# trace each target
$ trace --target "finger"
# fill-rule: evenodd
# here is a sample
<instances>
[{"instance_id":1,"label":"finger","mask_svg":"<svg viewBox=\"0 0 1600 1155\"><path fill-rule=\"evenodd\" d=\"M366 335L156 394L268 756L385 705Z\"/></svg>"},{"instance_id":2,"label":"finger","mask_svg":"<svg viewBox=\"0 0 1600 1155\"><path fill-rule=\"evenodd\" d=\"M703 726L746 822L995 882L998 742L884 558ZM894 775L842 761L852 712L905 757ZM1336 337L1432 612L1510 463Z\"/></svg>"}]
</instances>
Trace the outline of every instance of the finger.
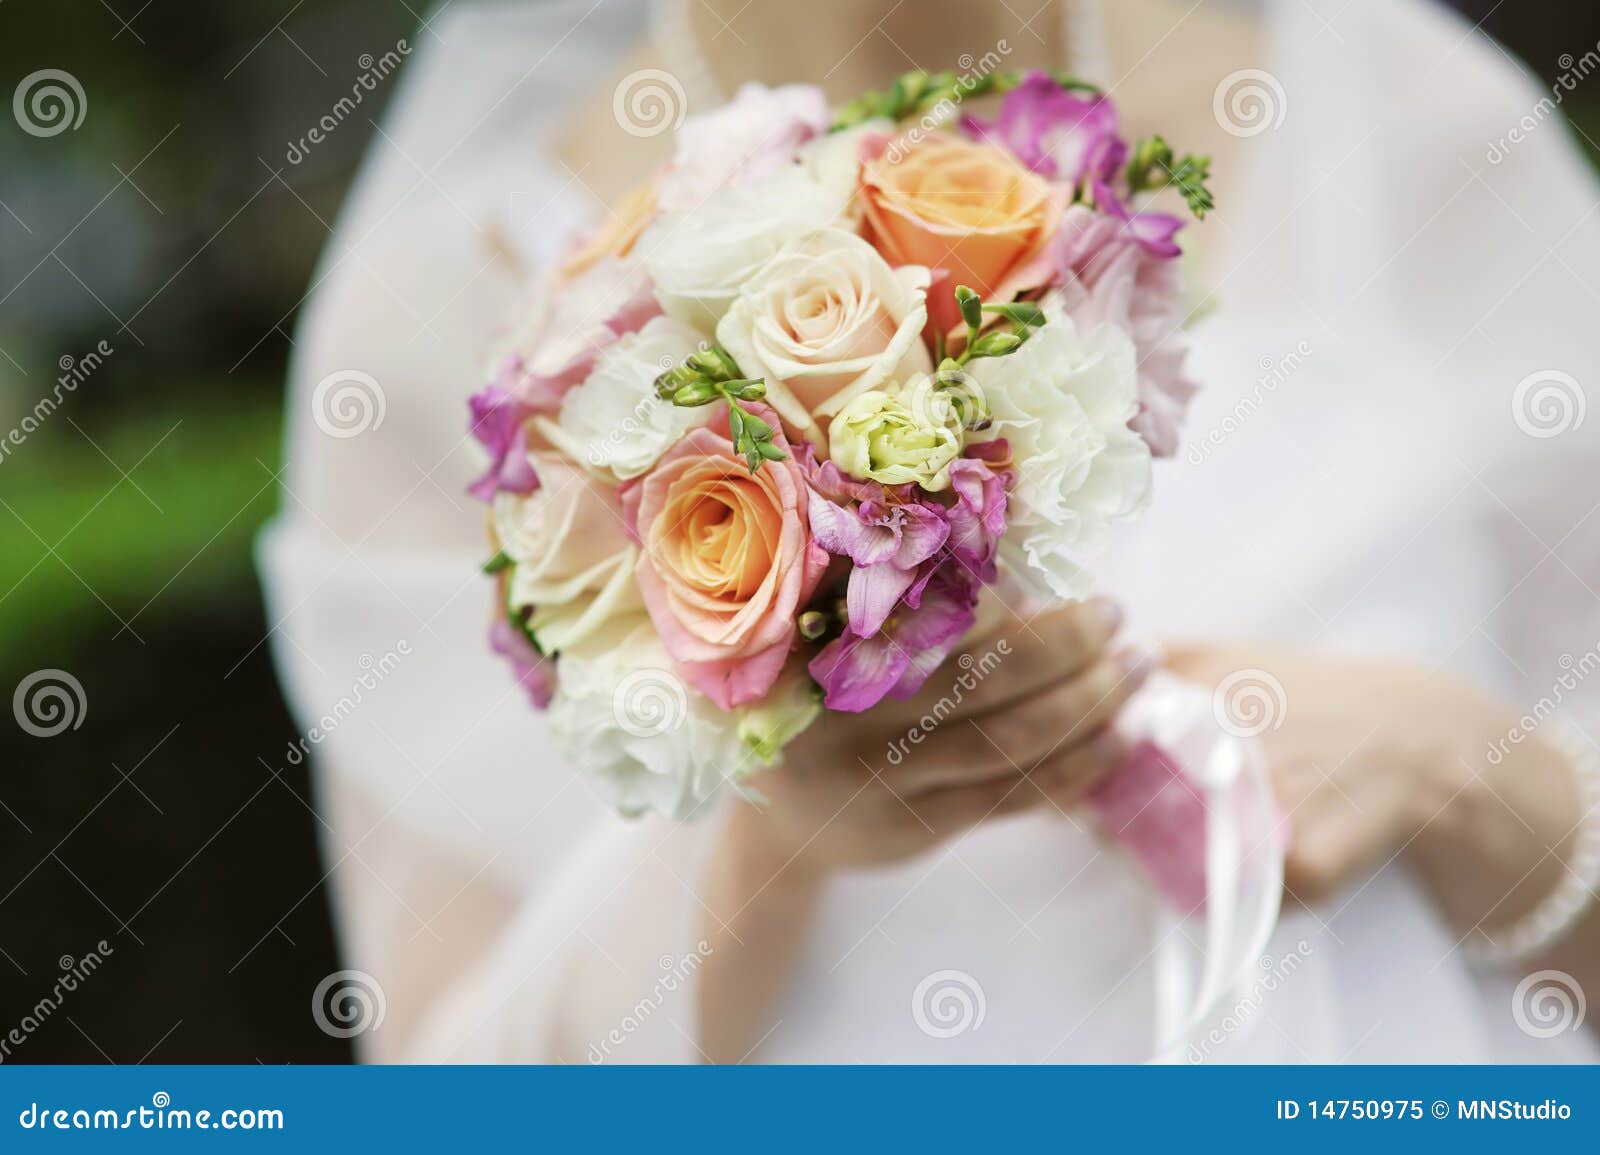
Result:
<instances>
[{"instance_id":1,"label":"finger","mask_svg":"<svg viewBox=\"0 0 1600 1155\"><path fill-rule=\"evenodd\" d=\"M1093 739L1148 676L1155 663L1148 656L1131 651L1101 661L1076 678L1027 699L974 718L960 718L934 707L909 729L885 743L883 760L878 769L886 786L897 793L912 794L970 784L1002 773L1026 773L1052 754L1065 754Z\"/></svg>"},{"instance_id":2,"label":"finger","mask_svg":"<svg viewBox=\"0 0 1600 1155\"><path fill-rule=\"evenodd\" d=\"M1128 744L1114 729L1101 729L1090 741L1074 747L1059 750L1047 757L1030 773L1030 779L1058 807L1064 810L1078 803L1097 784L1111 774L1128 754Z\"/></svg>"},{"instance_id":3,"label":"finger","mask_svg":"<svg viewBox=\"0 0 1600 1155\"><path fill-rule=\"evenodd\" d=\"M942 841L986 820L1016 813L1048 803L1047 796L1033 787L1020 775L1008 775L978 783L932 791L906 801L910 811L908 819Z\"/></svg>"},{"instance_id":4,"label":"finger","mask_svg":"<svg viewBox=\"0 0 1600 1155\"><path fill-rule=\"evenodd\" d=\"M891 706L889 711L910 720L916 718L942 699L955 698L955 714L971 716L1029 697L1065 679L1076 676L1100 659L1123 619L1120 609L1107 599L1097 598L1060 607L1024 623L1014 620L965 640L961 649L930 676L919 693L902 705Z\"/></svg>"}]
</instances>

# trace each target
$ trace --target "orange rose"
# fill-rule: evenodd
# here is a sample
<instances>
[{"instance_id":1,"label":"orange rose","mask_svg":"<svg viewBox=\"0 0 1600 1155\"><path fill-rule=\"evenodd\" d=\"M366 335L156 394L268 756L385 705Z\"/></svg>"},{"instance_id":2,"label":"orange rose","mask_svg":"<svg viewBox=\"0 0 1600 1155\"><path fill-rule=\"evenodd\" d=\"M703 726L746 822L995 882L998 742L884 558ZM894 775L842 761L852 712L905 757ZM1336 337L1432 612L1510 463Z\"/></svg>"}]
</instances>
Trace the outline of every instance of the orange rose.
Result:
<instances>
[{"instance_id":1,"label":"orange rose","mask_svg":"<svg viewBox=\"0 0 1600 1155\"><path fill-rule=\"evenodd\" d=\"M657 191L660 181L659 174L625 195L617 204L610 215L563 264L560 271L562 280L571 280L606 257L625 257L657 213Z\"/></svg>"},{"instance_id":2,"label":"orange rose","mask_svg":"<svg viewBox=\"0 0 1600 1155\"><path fill-rule=\"evenodd\" d=\"M861 174L864 234L892 265L923 265L935 270L935 282L928 295L930 320L944 332L955 330L961 321L954 297L954 286L965 283L987 301L1007 301L1046 282L1051 272L1045 247L1054 235L1066 203L1066 192L1028 170L1004 149L937 132L909 147L886 148L886 139L864 161Z\"/></svg>"}]
</instances>

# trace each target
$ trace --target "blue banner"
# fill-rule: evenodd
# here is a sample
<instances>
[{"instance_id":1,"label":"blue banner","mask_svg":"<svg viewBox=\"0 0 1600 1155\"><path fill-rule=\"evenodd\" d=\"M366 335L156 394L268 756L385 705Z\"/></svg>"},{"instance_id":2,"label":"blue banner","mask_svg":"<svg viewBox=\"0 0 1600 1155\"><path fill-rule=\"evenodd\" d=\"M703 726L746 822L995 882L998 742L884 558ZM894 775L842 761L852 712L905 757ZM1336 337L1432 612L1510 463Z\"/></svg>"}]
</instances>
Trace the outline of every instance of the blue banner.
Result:
<instances>
[{"instance_id":1,"label":"blue banner","mask_svg":"<svg viewBox=\"0 0 1600 1155\"><path fill-rule=\"evenodd\" d=\"M867 1150L881 1152L1003 1149L1022 1142L1058 1150L1147 1150L1156 1143L1244 1152L1279 1143L1293 1150L1400 1150L1431 1144L1535 1142L1539 1152L1593 1151L1600 1132L1600 1068L1448 1067L606 1068L28 1067L0 1066L0 1151L270 1147L303 1151L478 1150L487 1141L523 1149L657 1151L666 1146L741 1152Z\"/></svg>"}]
</instances>

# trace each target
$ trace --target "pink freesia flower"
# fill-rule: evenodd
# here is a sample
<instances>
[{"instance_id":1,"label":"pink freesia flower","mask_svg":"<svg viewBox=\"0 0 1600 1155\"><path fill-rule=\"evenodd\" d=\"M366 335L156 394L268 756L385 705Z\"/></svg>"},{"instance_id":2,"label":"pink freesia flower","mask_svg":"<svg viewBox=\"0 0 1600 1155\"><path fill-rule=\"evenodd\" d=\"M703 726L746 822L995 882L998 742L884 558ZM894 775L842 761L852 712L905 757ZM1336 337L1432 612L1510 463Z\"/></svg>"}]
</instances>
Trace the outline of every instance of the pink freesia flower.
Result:
<instances>
[{"instance_id":1,"label":"pink freesia flower","mask_svg":"<svg viewBox=\"0 0 1600 1155\"><path fill-rule=\"evenodd\" d=\"M945 660L975 622L978 584L963 570L948 563L931 570L925 583L915 584L876 633L864 637L851 628L825 646L808 665L811 675L824 690L827 709L860 713L888 697L907 699L918 691L929 675Z\"/></svg>"},{"instance_id":2,"label":"pink freesia flower","mask_svg":"<svg viewBox=\"0 0 1600 1155\"><path fill-rule=\"evenodd\" d=\"M1053 249L1068 314L1084 330L1111 323L1131 335L1137 352L1139 413L1129 425L1145 439L1155 456L1169 456L1176 451L1182 419L1198 385L1185 372L1188 344L1183 328L1185 315L1178 264L1173 258L1180 251L1171 238L1183 221L1163 214L1129 214L1113 196L1096 194L1103 212L1074 204L1065 215Z\"/></svg>"},{"instance_id":3,"label":"pink freesia flower","mask_svg":"<svg viewBox=\"0 0 1600 1155\"><path fill-rule=\"evenodd\" d=\"M470 397L470 433L488 452L491 462L486 472L468 488L471 495L485 502L491 501L497 492L531 493L538 488L539 480L529 457L526 436L526 422L534 411L505 387L503 372L499 379Z\"/></svg>"},{"instance_id":4,"label":"pink freesia flower","mask_svg":"<svg viewBox=\"0 0 1600 1155\"><path fill-rule=\"evenodd\" d=\"M764 463L754 474L733 448L725 409L711 424L694 429L664 454L650 473L620 492L625 514L634 524L642 549L636 578L651 618L678 672L724 710L762 700L778 677L798 634L795 619L828 566L828 554L811 540L808 493L801 467L793 457ZM774 445L790 453L775 414L765 407L751 407L775 429Z\"/></svg>"},{"instance_id":5,"label":"pink freesia flower","mask_svg":"<svg viewBox=\"0 0 1600 1155\"><path fill-rule=\"evenodd\" d=\"M825 133L829 120L827 100L821 89L810 85L789 85L773 88L749 82L739 89L732 101L712 111L687 118L677 132L674 162L658 188L658 203L664 212L696 207L717 189L754 180L794 162L801 145Z\"/></svg>"},{"instance_id":6,"label":"pink freesia flower","mask_svg":"<svg viewBox=\"0 0 1600 1155\"><path fill-rule=\"evenodd\" d=\"M1108 180L1124 164L1128 147L1119 135L1115 107L1106 96L1088 97L1062 89L1048 74L1035 70L1003 98L997 117L989 122L968 114L961 123L970 136L1006 146L1022 163L1039 175L1076 185L1083 180Z\"/></svg>"},{"instance_id":7,"label":"pink freesia flower","mask_svg":"<svg viewBox=\"0 0 1600 1155\"><path fill-rule=\"evenodd\" d=\"M529 641L525 635L506 619L503 612L497 614L491 625L489 639L492 650L508 660L518 682L523 686L536 710L547 708L554 693L556 682L555 659L543 656Z\"/></svg>"}]
</instances>

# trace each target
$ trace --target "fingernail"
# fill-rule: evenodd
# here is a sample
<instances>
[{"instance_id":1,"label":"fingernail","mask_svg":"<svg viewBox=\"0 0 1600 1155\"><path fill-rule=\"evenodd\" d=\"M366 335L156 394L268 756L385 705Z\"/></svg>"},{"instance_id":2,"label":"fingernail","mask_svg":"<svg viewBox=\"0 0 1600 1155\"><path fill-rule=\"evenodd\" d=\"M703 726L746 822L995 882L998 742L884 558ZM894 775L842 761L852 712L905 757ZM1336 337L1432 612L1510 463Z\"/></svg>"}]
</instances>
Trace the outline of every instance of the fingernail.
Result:
<instances>
[{"instance_id":1,"label":"fingernail","mask_svg":"<svg viewBox=\"0 0 1600 1155\"><path fill-rule=\"evenodd\" d=\"M1090 600L1092 609L1102 620L1110 631L1115 632L1120 626L1124 619L1124 612L1121 606L1111 599L1103 596L1097 596Z\"/></svg>"}]
</instances>

